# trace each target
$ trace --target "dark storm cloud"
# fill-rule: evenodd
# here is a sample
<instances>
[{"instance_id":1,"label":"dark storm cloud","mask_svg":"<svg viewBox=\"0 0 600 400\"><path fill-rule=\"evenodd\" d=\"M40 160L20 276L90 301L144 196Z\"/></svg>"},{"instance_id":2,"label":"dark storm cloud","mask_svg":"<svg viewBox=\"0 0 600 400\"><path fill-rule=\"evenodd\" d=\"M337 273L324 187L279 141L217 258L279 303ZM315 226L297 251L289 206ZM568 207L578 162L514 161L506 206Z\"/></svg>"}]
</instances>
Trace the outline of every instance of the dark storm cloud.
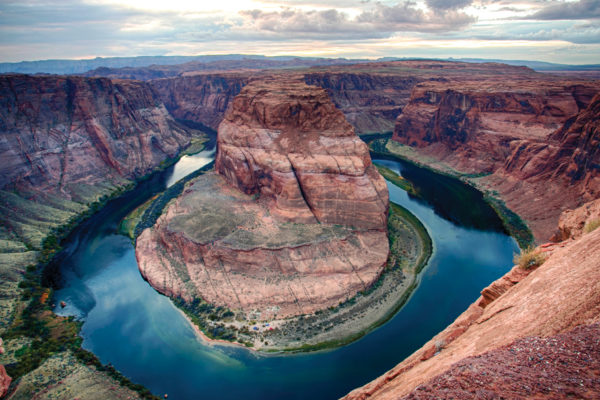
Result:
<instances>
[{"instance_id":1,"label":"dark storm cloud","mask_svg":"<svg viewBox=\"0 0 600 400\"><path fill-rule=\"evenodd\" d=\"M577 2L563 2L550 4L535 13L525 17L526 19L545 20L566 20L589 19L600 19L600 0L581 0Z\"/></svg>"},{"instance_id":2,"label":"dark storm cloud","mask_svg":"<svg viewBox=\"0 0 600 400\"><path fill-rule=\"evenodd\" d=\"M257 29L265 31L286 34L296 33L312 37L316 36L341 37L347 34L357 35L365 38L374 37L383 37L398 32L434 32L458 30L465 27L474 22L475 18L462 12L454 10L435 10L435 12L426 12L416 7L414 2L406 1L389 7L378 2L368 10L364 11L355 18L351 18L346 14L333 9L325 10L314 10L288 9L267 12L259 10L243 11L239 13L249 19Z\"/></svg>"}]
</instances>

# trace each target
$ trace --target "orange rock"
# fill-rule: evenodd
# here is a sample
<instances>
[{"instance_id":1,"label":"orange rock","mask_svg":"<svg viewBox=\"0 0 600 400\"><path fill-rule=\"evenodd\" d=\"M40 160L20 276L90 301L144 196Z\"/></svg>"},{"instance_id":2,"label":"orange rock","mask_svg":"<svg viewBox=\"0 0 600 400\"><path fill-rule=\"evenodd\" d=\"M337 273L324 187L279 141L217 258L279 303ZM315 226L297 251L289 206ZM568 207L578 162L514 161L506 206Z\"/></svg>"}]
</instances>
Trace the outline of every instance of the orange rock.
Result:
<instances>
[{"instance_id":1,"label":"orange rock","mask_svg":"<svg viewBox=\"0 0 600 400\"><path fill-rule=\"evenodd\" d=\"M215 169L233 185L248 194L257 193L271 204L270 209L279 219L296 222L313 222L348 225L362 228L386 230L388 201L387 185L371 162L367 146L355 135L352 127L329 99L324 90L295 81L267 80L248 84L234 100L219 128L218 147Z\"/></svg>"},{"instance_id":2,"label":"orange rock","mask_svg":"<svg viewBox=\"0 0 600 400\"><path fill-rule=\"evenodd\" d=\"M8 391L12 378L7 374L4 366L0 364L0 398L6 395Z\"/></svg>"},{"instance_id":3,"label":"orange rock","mask_svg":"<svg viewBox=\"0 0 600 400\"><path fill-rule=\"evenodd\" d=\"M583 329L581 340L573 341L574 345L590 348L597 347L597 335L600 316L600 230L596 230L560 247L537 269L528 273L513 269L504 277L490 286L500 288L492 295L496 298L483 309L475 303L452 324L433 338L419 350L381 377L347 395L345 399L399 399L418 389L410 396L417 396L419 387L438 390L452 390L451 380L441 383L432 379L441 374L454 377L457 371L452 365L461 365L462 371L482 371L489 375L476 383L468 378L462 388L473 393L482 388L482 382L487 379L502 380L505 373L530 370L527 363L532 354L549 353L549 360L555 354L560 358L569 359L571 353L559 354L560 344L572 334L555 337L578 327L593 326ZM516 342L520 344L512 348L528 351L523 360L511 365L515 357L509 357L505 362L500 359L482 369L478 362L484 353L496 357L501 354L495 351ZM579 363L563 364L544 364L546 378L555 374L559 376L579 376L582 367ZM549 347L542 344L530 346L528 337L548 338ZM432 358L428 358L436 343L445 342L444 350ZM486 397L503 396L506 389L499 385L497 394L490 385ZM590 386L586 398L597 398L600 393L600 387ZM598 353L591 352L588 362L599 364ZM463 333L450 342L446 339L455 336L457 327L466 328ZM434 392L432 398L445 397L441 392Z\"/></svg>"},{"instance_id":4,"label":"orange rock","mask_svg":"<svg viewBox=\"0 0 600 400\"><path fill-rule=\"evenodd\" d=\"M594 96L600 89L598 82L571 82L546 75L518 74L504 77L501 85L496 74L474 80L468 76L456 77L449 82L428 82L414 86L409 103L398 117L393 137L397 141L417 148L417 153L434 158L461 172L491 174L477 181L482 188L497 192L510 208L526 220L538 241L547 241L553 235L560 213L566 208L573 208L600 196L600 176L597 169L590 166L600 165L599 136L600 95Z\"/></svg>"}]
</instances>

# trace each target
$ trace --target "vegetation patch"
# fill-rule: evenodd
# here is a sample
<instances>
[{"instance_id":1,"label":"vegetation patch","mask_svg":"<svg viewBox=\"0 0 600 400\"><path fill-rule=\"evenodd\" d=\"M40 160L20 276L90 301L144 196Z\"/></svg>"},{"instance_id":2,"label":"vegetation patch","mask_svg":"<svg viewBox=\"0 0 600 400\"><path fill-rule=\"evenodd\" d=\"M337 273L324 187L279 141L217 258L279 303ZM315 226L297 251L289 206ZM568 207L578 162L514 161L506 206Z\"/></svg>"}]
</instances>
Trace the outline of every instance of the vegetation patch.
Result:
<instances>
[{"instance_id":1,"label":"vegetation patch","mask_svg":"<svg viewBox=\"0 0 600 400\"><path fill-rule=\"evenodd\" d=\"M520 254L515 254L513 262L521 268L526 270L536 268L543 264L547 257L538 249L532 246L525 248Z\"/></svg>"},{"instance_id":2,"label":"vegetation patch","mask_svg":"<svg viewBox=\"0 0 600 400\"><path fill-rule=\"evenodd\" d=\"M400 176L390 169L384 166L375 163L375 165L381 175L386 179L407 192L417 196L417 192L415 188L410 181L407 180Z\"/></svg>"},{"instance_id":3,"label":"vegetation patch","mask_svg":"<svg viewBox=\"0 0 600 400\"><path fill-rule=\"evenodd\" d=\"M486 193L484 198L496 212L501 219L505 228L508 232L517 242L522 250L534 245L535 242L533 234L523 219L506 206L503 201Z\"/></svg>"},{"instance_id":4,"label":"vegetation patch","mask_svg":"<svg viewBox=\"0 0 600 400\"><path fill-rule=\"evenodd\" d=\"M186 176L168 188L163 192L157 195L157 198L150 203L145 209L134 230L134 238L138 237L144 229L152 227L163 212L166 205L181 194L187 182L203 174L207 171L213 168L214 162L211 162L205 166Z\"/></svg>"},{"instance_id":5,"label":"vegetation patch","mask_svg":"<svg viewBox=\"0 0 600 400\"><path fill-rule=\"evenodd\" d=\"M586 222L583 229L584 233L589 233L600 227L600 219L591 219Z\"/></svg>"},{"instance_id":6,"label":"vegetation patch","mask_svg":"<svg viewBox=\"0 0 600 400\"><path fill-rule=\"evenodd\" d=\"M131 389L148 399L159 399L141 385L134 384L112 367L103 365L96 356L81 348L82 338L78 335L82 324L71 317L60 317L52 312L53 291L42 283L41 278L43 269L61 249L61 241L79 224L100 210L111 200L134 188L136 183L148 178L150 174L135 181L124 180L117 185L107 183L94 186L79 185L74 193L74 202L44 194L31 194L0 191L0 209L8 207L0 223L0 261L3 275L12 277L9 282L4 282L2 288L2 308L8 308L7 303L12 304L11 318L2 318L6 324L1 335L6 342L25 343L12 353L5 366L8 374L13 378L13 384L37 369L52 357L60 359L72 354L82 363L102 372L123 386ZM174 159L164 162L157 170L174 163ZM197 151L201 143L196 143ZM26 259L30 265L23 264ZM15 290L8 291L13 285ZM7 262L15 259L19 262Z\"/></svg>"}]
</instances>

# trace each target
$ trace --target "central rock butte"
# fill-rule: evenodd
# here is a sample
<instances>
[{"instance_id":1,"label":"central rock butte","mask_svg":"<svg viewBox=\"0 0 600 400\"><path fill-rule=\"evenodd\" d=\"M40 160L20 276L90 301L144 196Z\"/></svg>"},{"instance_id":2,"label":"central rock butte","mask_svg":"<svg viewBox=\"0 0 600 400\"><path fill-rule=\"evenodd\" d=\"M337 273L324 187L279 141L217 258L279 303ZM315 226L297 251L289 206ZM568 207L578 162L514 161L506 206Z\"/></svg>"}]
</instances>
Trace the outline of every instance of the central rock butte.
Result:
<instances>
[{"instance_id":1,"label":"central rock butte","mask_svg":"<svg viewBox=\"0 0 600 400\"><path fill-rule=\"evenodd\" d=\"M208 173L188 183L182 195L168 206L152 228L147 229L138 237L136 251L140 270L151 285L161 292L188 302L200 298L210 303L247 313L258 319L305 314L339 304L372 285L378 278L386 262L389 250L387 230L388 193L386 183L371 162L367 146L356 136L352 127L329 99L324 90L295 81L274 79L248 84L232 102L219 129L215 173Z\"/></svg>"}]
</instances>

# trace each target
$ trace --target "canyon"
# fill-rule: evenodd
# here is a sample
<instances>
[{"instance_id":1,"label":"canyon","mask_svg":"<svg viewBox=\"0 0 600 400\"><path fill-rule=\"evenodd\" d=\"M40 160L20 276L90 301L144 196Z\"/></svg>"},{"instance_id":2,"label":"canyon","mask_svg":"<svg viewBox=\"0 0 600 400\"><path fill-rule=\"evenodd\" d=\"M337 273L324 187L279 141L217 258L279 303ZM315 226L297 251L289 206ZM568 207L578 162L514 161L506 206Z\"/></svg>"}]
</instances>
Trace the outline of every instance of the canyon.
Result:
<instances>
[{"instance_id":1,"label":"canyon","mask_svg":"<svg viewBox=\"0 0 600 400\"><path fill-rule=\"evenodd\" d=\"M598 121L596 117L599 97L593 97L598 91L598 85L585 86L562 82L517 79L497 85L468 80L446 84L428 83L419 85L413 90L410 101L398 118L392 140L415 148L418 155L428 157L460 174L479 175L471 181L483 190L494 192L513 210L526 220L538 242L546 241L554 235L560 213L566 209L576 207L598 196L597 168L600 162L596 149Z\"/></svg>"},{"instance_id":2,"label":"canyon","mask_svg":"<svg viewBox=\"0 0 600 400\"><path fill-rule=\"evenodd\" d=\"M197 298L259 320L268 320L312 313L338 304L369 288L379 277L388 257L387 224L388 194L385 182L371 162L367 146L355 135L352 127L328 98L324 90L296 81L275 79L251 82L236 96L219 127L215 173L209 173L190 182L180 197L166 209L154 227L145 230L137 239L136 255L141 273L157 290L190 303Z\"/></svg>"},{"instance_id":3,"label":"canyon","mask_svg":"<svg viewBox=\"0 0 600 400\"><path fill-rule=\"evenodd\" d=\"M27 342L20 333L11 331L21 320L20 314L28 303L29 296L39 288L39 278L32 280L37 262L50 259L58 247L58 240L83 218L99 208L107 199L133 187L136 181L178 156L191 142L205 140L201 132L184 126L175 121L149 85L141 82L114 81L104 78L49 76L1 75L0 80L0 128L2 132L0 178L0 273L2 277L0 308L0 328L11 337L5 344L12 354ZM115 384L115 380L98 372L93 366L63 366L61 356L73 357L64 350L52 361L41 366L44 374L59 375L68 371L93 387L93 382L97 382L99 395ZM50 326L50 330L61 330L67 319L53 319L44 311L33 312L34 318L40 318L40 326ZM36 386L20 378L17 383L27 397ZM3 373L2 382L8 386L10 379ZM6 362L14 366L15 359L11 355Z\"/></svg>"},{"instance_id":4,"label":"canyon","mask_svg":"<svg viewBox=\"0 0 600 400\"><path fill-rule=\"evenodd\" d=\"M2 212L0 232L1 241L0 266L5 277L5 283L2 287L1 325L7 327L14 309L14 298L25 267L34 263L44 249L44 241L46 237L90 208L92 204L132 185L136 178L142 177L157 168L168 159L176 157L200 133L185 127L176 122L148 85L141 82L117 81L101 78L64 77L57 76L39 77L21 75L0 76L2 139L0 143L0 208Z\"/></svg>"},{"instance_id":5,"label":"canyon","mask_svg":"<svg viewBox=\"0 0 600 400\"><path fill-rule=\"evenodd\" d=\"M275 76L293 77L323 88L360 135L393 131L392 140L407 147L401 155L416 161L427 158L433 167L460 176L482 178L469 180L472 184L500 199L525 220L539 244L554 236L560 213L595 198L597 191L592 178L552 172L557 165L565 164L574 147L584 145L573 142L578 135L566 131L581 128L571 127L578 113L593 115L593 98L600 88L597 80L580 78L576 76L542 74L527 68L493 63L475 64L426 60L370 63L348 65L320 66L292 71L262 70L246 71L240 70L223 73L201 72L185 72L178 76L148 81L174 116L216 130L232 98L249 82ZM596 172L597 155L582 148L576 162ZM566 198L556 195L571 185ZM545 162L547 155L553 158Z\"/></svg>"},{"instance_id":6,"label":"canyon","mask_svg":"<svg viewBox=\"0 0 600 400\"><path fill-rule=\"evenodd\" d=\"M28 273L27 266L54 252L48 237L61 237L86 212L176 157L192 142L204 140L201 131L219 130L215 169L187 183L181 196L172 200L154 225L137 238L136 253L141 273L156 290L190 305L202 297L201 305L213 304L221 315L239 311L258 321L298 316L337 306L378 281L389 253L387 234L388 198L386 183L371 163L368 147L356 136L394 132L383 146L391 157L400 157L457 177L499 200L525 220L538 244L547 261L533 270L517 267L482 291L481 297L452 324L379 379L348 394L347 399L388 398L482 397L502 393L516 397L551 395L537 383L557 386L558 394L593 398L600 390L597 377L600 303L597 271L600 237L599 223L600 158L599 145L600 82L578 76L541 74L526 68L492 63L476 64L421 60L335 65L265 70L269 63L258 62L250 71L237 64L216 63L200 71L192 64L182 67L91 71L84 77L1 75L0 208L0 263L2 278L0 329L5 333L25 306L20 285ZM37 369L72 382L79 376L105 394L117 386L122 396L138 396L112 378L74 359L70 349L66 358L50 358ZM26 398L36 386L33 373L18 378L15 385L0 366L0 388L13 388L12 398ZM7 343L11 354L26 343L13 335ZM585 376L575 376L574 370L586 370ZM224 65L233 65L234 70L218 70Z\"/></svg>"}]
</instances>

